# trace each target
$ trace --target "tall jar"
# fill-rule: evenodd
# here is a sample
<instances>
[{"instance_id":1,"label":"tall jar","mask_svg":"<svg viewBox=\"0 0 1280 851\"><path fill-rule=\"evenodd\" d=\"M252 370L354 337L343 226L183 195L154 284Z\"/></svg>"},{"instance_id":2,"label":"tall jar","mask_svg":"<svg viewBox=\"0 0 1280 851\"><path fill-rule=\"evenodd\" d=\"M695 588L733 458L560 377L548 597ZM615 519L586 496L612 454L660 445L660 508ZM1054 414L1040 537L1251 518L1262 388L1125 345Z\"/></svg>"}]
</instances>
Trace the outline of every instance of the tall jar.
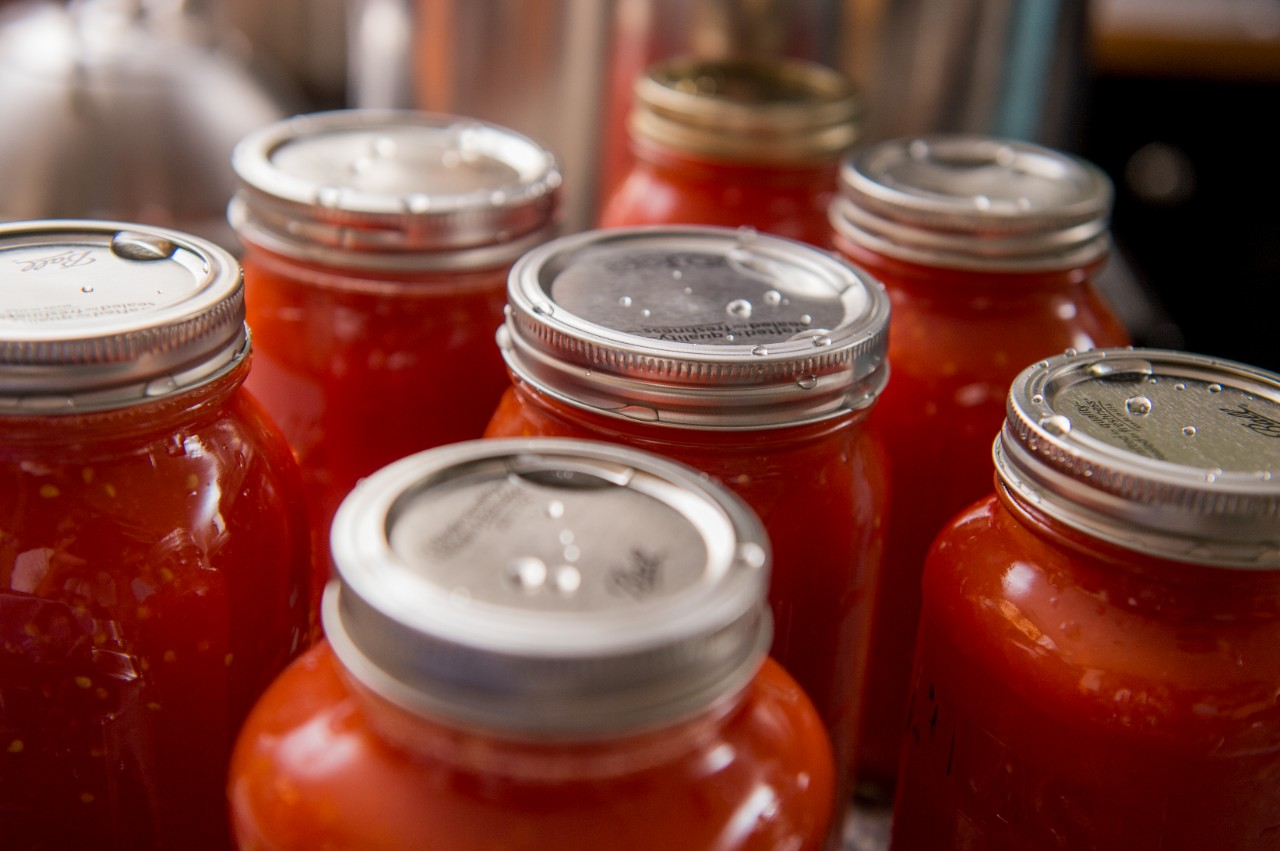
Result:
<instances>
[{"instance_id":1,"label":"tall jar","mask_svg":"<svg viewBox=\"0 0 1280 851\"><path fill-rule=\"evenodd\" d=\"M796 59L707 59L677 58L654 65L637 82L628 130L633 156L631 167L603 201L599 223L604 227L662 224L744 226L825 247L832 245L827 211L837 189L841 155L858 139L861 105L850 83L834 69Z\"/></svg>"},{"instance_id":2,"label":"tall jar","mask_svg":"<svg viewBox=\"0 0 1280 851\"><path fill-rule=\"evenodd\" d=\"M594 442L554 440L470 441L413 455L367 478L343 504L333 527L333 549L338 577L325 596L326 641L290 667L257 705L236 748L229 788L237 839L244 850L307 851L318 848L403 849L637 849L819 849L833 817L833 762L821 722L796 683L766 657L770 628L764 596L769 568L768 543L758 521L739 500L690 469L634 450Z\"/></svg>"},{"instance_id":3,"label":"tall jar","mask_svg":"<svg viewBox=\"0 0 1280 851\"><path fill-rule=\"evenodd\" d=\"M776 625L771 654L803 685L827 725L840 765L848 765L854 748L872 602L881 549L884 476L880 451L863 426L886 379L885 340L889 304L881 286L825 252L790 240L721 228L686 227L603 230L560 238L525 255L512 271L508 318L498 338L514 380L488 428L488 436L559 435L627 444L681 460L736 491L760 515L773 544L774 566L769 595Z\"/></svg>"},{"instance_id":4,"label":"tall jar","mask_svg":"<svg viewBox=\"0 0 1280 851\"><path fill-rule=\"evenodd\" d=\"M841 175L841 194L830 210L837 250L885 284L893 306L889 352L894 375L870 423L887 445L893 500L872 636L866 712L858 770L864 796L890 800L902 733L919 605L919 582L926 551L934 536L958 511L990 491L989 444L1003 420L1008 385L1024 365L1062 352L1128 343L1126 329L1095 288L1094 279L1109 250L1108 222L1112 193L1110 181L1097 167L1064 153L1025 143L984 137L943 135L883 141L845 157Z\"/></svg>"},{"instance_id":5,"label":"tall jar","mask_svg":"<svg viewBox=\"0 0 1280 851\"><path fill-rule=\"evenodd\" d=\"M1006 422L995 446L996 493L966 509L942 532L928 557L910 711L894 820L892 849L982 848L991 851L1078 849L1101 851L1258 851L1280 847L1280 430L1280 376L1234 363L1160 350L1112 349L1040 362L1024 370L1012 385Z\"/></svg>"},{"instance_id":6,"label":"tall jar","mask_svg":"<svg viewBox=\"0 0 1280 851\"><path fill-rule=\"evenodd\" d=\"M0 655L0 844L8 851L23 849L226 849L230 843L222 791L233 739L254 700L311 636L324 575L312 572L299 472L283 438L243 387L250 362L240 272L232 255L209 243L171 230L106 222L47 221L0 225Z\"/></svg>"},{"instance_id":7,"label":"tall jar","mask_svg":"<svg viewBox=\"0 0 1280 851\"><path fill-rule=\"evenodd\" d=\"M302 464L319 549L327 551L329 526L338 505L358 479L416 450L480 436L508 380L492 336L501 322L507 270L520 254L549 237L554 229L561 176L553 155L528 139L504 128L460 117L411 112L351 110L300 116L264 128L239 142L232 161L241 184L228 215L243 242L248 318L255 335L256 359L249 386L281 426Z\"/></svg>"}]
</instances>

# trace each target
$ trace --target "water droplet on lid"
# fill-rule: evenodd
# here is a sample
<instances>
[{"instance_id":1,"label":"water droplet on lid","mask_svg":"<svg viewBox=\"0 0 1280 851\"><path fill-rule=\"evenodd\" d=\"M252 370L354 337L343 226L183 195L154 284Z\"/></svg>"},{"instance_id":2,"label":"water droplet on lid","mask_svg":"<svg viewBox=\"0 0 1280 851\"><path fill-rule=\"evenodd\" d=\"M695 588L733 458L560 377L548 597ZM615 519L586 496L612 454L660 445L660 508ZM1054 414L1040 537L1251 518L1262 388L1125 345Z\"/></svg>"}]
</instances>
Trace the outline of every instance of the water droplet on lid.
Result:
<instances>
[{"instance_id":1,"label":"water droplet on lid","mask_svg":"<svg viewBox=\"0 0 1280 851\"><path fill-rule=\"evenodd\" d=\"M543 302L538 302L533 304L531 308L533 313L545 316L552 316L555 310L551 304Z\"/></svg>"},{"instance_id":2,"label":"water droplet on lid","mask_svg":"<svg viewBox=\"0 0 1280 851\"><path fill-rule=\"evenodd\" d=\"M623 295L618 299L618 303L624 307L630 307L633 303L633 299L628 295Z\"/></svg>"},{"instance_id":3,"label":"water droplet on lid","mask_svg":"<svg viewBox=\"0 0 1280 851\"><path fill-rule=\"evenodd\" d=\"M565 510L564 503L558 500L554 500L548 503L546 512L549 517L555 519L563 517Z\"/></svg>"},{"instance_id":4,"label":"water droplet on lid","mask_svg":"<svg viewBox=\"0 0 1280 851\"><path fill-rule=\"evenodd\" d=\"M685 287L683 290L684 294L688 295L692 295L693 291L692 287Z\"/></svg>"},{"instance_id":5,"label":"water droplet on lid","mask_svg":"<svg viewBox=\"0 0 1280 851\"><path fill-rule=\"evenodd\" d=\"M178 385L176 380L170 376L164 376L147 383L144 389L144 395L148 397L156 397L165 395L170 393L177 389Z\"/></svg>"},{"instance_id":6,"label":"water droplet on lid","mask_svg":"<svg viewBox=\"0 0 1280 851\"><path fill-rule=\"evenodd\" d=\"M831 345L832 341L830 337L824 334L820 334L812 337L812 344L816 347L823 347Z\"/></svg>"},{"instance_id":7,"label":"water droplet on lid","mask_svg":"<svg viewBox=\"0 0 1280 851\"><path fill-rule=\"evenodd\" d=\"M644 318L648 318L652 315L652 311L647 308L641 310L641 316Z\"/></svg>"},{"instance_id":8,"label":"water droplet on lid","mask_svg":"<svg viewBox=\"0 0 1280 851\"><path fill-rule=\"evenodd\" d=\"M80 287L80 291L87 294L94 292L94 287L87 285Z\"/></svg>"},{"instance_id":9,"label":"water droplet on lid","mask_svg":"<svg viewBox=\"0 0 1280 851\"><path fill-rule=\"evenodd\" d=\"M1223 388L1222 385L1215 383L1208 385L1207 389L1209 393L1217 393L1222 392Z\"/></svg>"},{"instance_id":10,"label":"water droplet on lid","mask_svg":"<svg viewBox=\"0 0 1280 851\"><path fill-rule=\"evenodd\" d=\"M732 333L729 333L724 336L725 341L732 342L736 340L736 335Z\"/></svg>"},{"instance_id":11,"label":"water droplet on lid","mask_svg":"<svg viewBox=\"0 0 1280 851\"><path fill-rule=\"evenodd\" d=\"M776 306L780 304L782 300L781 294L775 290L770 290L763 293L763 298L766 304L773 306Z\"/></svg>"},{"instance_id":12,"label":"water droplet on lid","mask_svg":"<svg viewBox=\"0 0 1280 851\"><path fill-rule=\"evenodd\" d=\"M430 196L425 193L412 193L404 197L403 202L404 209L412 214L422 214L426 213L430 210L432 205Z\"/></svg>"},{"instance_id":13,"label":"water droplet on lid","mask_svg":"<svg viewBox=\"0 0 1280 851\"><path fill-rule=\"evenodd\" d=\"M672 271L672 275L673 279L678 280L682 279L683 273L681 269L676 269ZM692 291L687 289L686 291Z\"/></svg>"},{"instance_id":14,"label":"water droplet on lid","mask_svg":"<svg viewBox=\"0 0 1280 851\"><path fill-rule=\"evenodd\" d=\"M371 144L371 150L374 155L385 158L394 156L397 152L397 148L395 140L390 137L384 136L379 136L374 139Z\"/></svg>"},{"instance_id":15,"label":"water droplet on lid","mask_svg":"<svg viewBox=\"0 0 1280 851\"><path fill-rule=\"evenodd\" d=\"M752 303L744 299L736 299L726 304L726 313L731 316L742 319L749 318L752 314L753 308Z\"/></svg>"},{"instance_id":16,"label":"water droplet on lid","mask_svg":"<svg viewBox=\"0 0 1280 851\"><path fill-rule=\"evenodd\" d=\"M124 259L138 261L154 261L170 258L177 250L177 246L169 240L159 237L127 231L120 231L113 236L109 247L113 254Z\"/></svg>"},{"instance_id":17,"label":"water droplet on lid","mask_svg":"<svg viewBox=\"0 0 1280 851\"><path fill-rule=\"evenodd\" d=\"M1187 425L1182 430L1182 434L1188 437L1192 437L1196 435L1198 431L1196 427L1191 425Z\"/></svg>"},{"instance_id":18,"label":"water droplet on lid","mask_svg":"<svg viewBox=\"0 0 1280 851\"><path fill-rule=\"evenodd\" d=\"M1019 196L1015 201L1015 206L1020 212L1029 212L1033 207L1031 199L1025 196Z\"/></svg>"},{"instance_id":19,"label":"water droplet on lid","mask_svg":"<svg viewBox=\"0 0 1280 851\"><path fill-rule=\"evenodd\" d=\"M1186 385L1180 382L1174 385L1175 391L1182 391L1186 389Z\"/></svg>"},{"instance_id":20,"label":"water droplet on lid","mask_svg":"<svg viewBox=\"0 0 1280 851\"><path fill-rule=\"evenodd\" d=\"M817 386L818 382L817 378L814 374L809 374L798 379L797 384L800 388L805 390L812 389Z\"/></svg>"},{"instance_id":21,"label":"water droplet on lid","mask_svg":"<svg viewBox=\"0 0 1280 851\"><path fill-rule=\"evenodd\" d=\"M992 206L990 197L984 195L978 195L973 197L973 203L974 207L980 210L989 210Z\"/></svg>"},{"instance_id":22,"label":"water droplet on lid","mask_svg":"<svg viewBox=\"0 0 1280 851\"><path fill-rule=\"evenodd\" d=\"M582 581L581 573L577 568L570 565L561 565L554 570L552 577L552 585L555 591L566 596L572 595L581 587Z\"/></svg>"},{"instance_id":23,"label":"water droplet on lid","mask_svg":"<svg viewBox=\"0 0 1280 851\"><path fill-rule=\"evenodd\" d=\"M1036 394L1031 397L1031 403L1038 405L1043 404L1046 398L1041 394Z\"/></svg>"},{"instance_id":24,"label":"water droplet on lid","mask_svg":"<svg viewBox=\"0 0 1280 851\"><path fill-rule=\"evenodd\" d=\"M532 556L523 556L515 559L506 566L505 575L508 581L513 585L527 592L532 592L538 590L546 583L548 572L546 564L539 558Z\"/></svg>"},{"instance_id":25,"label":"water droplet on lid","mask_svg":"<svg viewBox=\"0 0 1280 851\"><path fill-rule=\"evenodd\" d=\"M326 186L318 189L315 194L315 203L319 206L331 208L335 208L339 206L341 202L343 193L339 187Z\"/></svg>"},{"instance_id":26,"label":"water droplet on lid","mask_svg":"<svg viewBox=\"0 0 1280 851\"><path fill-rule=\"evenodd\" d=\"M1204 480L1208 483L1214 483L1223 472L1220 468L1216 468L1205 473Z\"/></svg>"},{"instance_id":27,"label":"water droplet on lid","mask_svg":"<svg viewBox=\"0 0 1280 851\"><path fill-rule=\"evenodd\" d=\"M1039 420L1038 425L1051 435L1061 436L1070 433L1072 426L1071 420L1064 416L1060 415L1052 415Z\"/></svg>"},{"instance_id":28,"label":"water droplet on lid","mask_svg":"<svg viewBox=\"0 0 1280 851\"><path fill-rule=\"evenodd\" d=\"M757 356L764 356L768 354L768 350L766 346L762 345L756 345L751 350L751 354Z\"/></svg>"},{"instance_id":29,"label":"water droplet on lid","mask_svg":"<svg viewBox=\"0 0 1280 851\"><path fill-rule=\"evenodd\" d=\"M1151 411L1153 406L1151 401L1148 397L1142 396L1135 396L1126 400L1125 405L1126 410L1132 415L1137 416L1147 416Z\"/></svg>"},{"instance_id":30,"label":"water droplet on lid","mask_svg":"<svg viewBox=\"0 0 1280 851\"><path fill-rule=\"evenodd\" d=\"M1064 355L1067 357L1074 357L1078 354L1078 350L1072 347L1069 347L1064 350Z\"/></svg>"},{"instance_id":31,"label":"water droplet on lid","mask_svg":"<svg viewBox=\"0 0 1280 851\"><path fill-rule=\"evenodd\" d=\"M489 194L490 203L495 206L502 206L506 204L508 199L508 195L506 191L502 190L495 190Z\"/></svg>"},{"instance_id":32,"label":"water droplet on lid","mask_svg":"<svg viewBox=\"0 0 1280 851\"><path fill-rule=\"evenodd\" d=\"M1046 368L1050 365L1048 360L1041 360L1036 364L1037 368L1042 368L1040 369Z\"/></svg>"},{"instance_id":33,"label":"water droplet on lid","mask_svg":"<svg viewBox=\"0 0 1280 851\"><path fill-rule=\"evenodd\" d=\"M766 555L764 549L757 544L748 542L739 545L737 557L739 563L749 568L757 569L764 566L766 562Z\"/></svg>"}]
</instances>

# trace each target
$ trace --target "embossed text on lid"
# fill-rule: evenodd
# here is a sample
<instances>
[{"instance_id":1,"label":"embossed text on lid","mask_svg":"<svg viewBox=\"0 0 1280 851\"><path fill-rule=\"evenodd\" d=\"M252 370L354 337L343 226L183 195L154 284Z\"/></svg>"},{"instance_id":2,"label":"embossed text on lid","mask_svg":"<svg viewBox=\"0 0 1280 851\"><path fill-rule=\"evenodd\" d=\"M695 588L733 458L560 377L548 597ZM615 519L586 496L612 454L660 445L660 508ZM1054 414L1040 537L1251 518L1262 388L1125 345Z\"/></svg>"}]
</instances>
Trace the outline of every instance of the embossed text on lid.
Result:
<instances>
[{"instance_id":1,"label":"embossed text on lid","mask_svg":"<svg viewBox=\"0 0 1280 851\"><path fill-rule=\"evenodd\" d=\"M227 369L248 352L240 269L232 256L216 245L186 234L144 225L90 221L42 221L0 225L0 411L77 411L124 406L194 386Z\"/></svg>"},{"instance_id":2,"label":"embossed text on lid","mask_svg":"<svg viewBox=\"0 0 1280 851\"><path fill-rule=\"evenodd\" d=\"M444 447L401 460L365 480L344 503L333 526L332 543L340 583L326 596L325 629L345 665L370 687L410 708L505 729L569 734L599 733L661 723L701 710L754 675L768 642L767 543L758 521L740 501L686 467L631 449L583 440L482 440Z\"/></svg>"},{"instance_id":3,"label":"embossed text on lid","mask_svg":"<svg viewBox=\"0 0 1280 851\"><path fill-rule=\"evenodd\" d=\"M1106 349L1060 356L1025 369L1011 387L1008 418L996 449L998 470L1008 485L1034 499L1040 508L1101 538L1175 558L1241 567L1280 568L1280 376L1237 363L1190 354L1150 349Z\"/></svg>"},{"instance_id":4,"label":"embossed text on lid","mask_svg":"<svg viewBox=\"0 0 1280 851\"><path fill-rule=\"evenodd\" d=\"M814 247L748 230L689 226L620 228L563 237L526 254L510 273L508 320L498 336L509 366L522 378L569 403L617 415L674 424L725 428L775 426L823 418L870 406L885 381L889 303L881 285L855 268Z\"/></svg>"}]
</instances>

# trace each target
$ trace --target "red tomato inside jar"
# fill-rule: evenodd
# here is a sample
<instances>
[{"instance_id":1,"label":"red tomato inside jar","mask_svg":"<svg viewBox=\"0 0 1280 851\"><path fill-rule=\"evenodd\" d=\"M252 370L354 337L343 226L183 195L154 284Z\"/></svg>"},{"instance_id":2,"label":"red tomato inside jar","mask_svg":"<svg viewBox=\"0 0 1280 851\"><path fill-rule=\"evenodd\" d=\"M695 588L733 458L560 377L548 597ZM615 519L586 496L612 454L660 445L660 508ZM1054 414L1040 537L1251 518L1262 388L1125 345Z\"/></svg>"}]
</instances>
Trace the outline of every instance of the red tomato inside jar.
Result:
<instances>
[{"instance_id":1,"label":"red tomato inside jar","mask_svg":"<svg viewBox=\"0 0 1280 851\"><path fill-rule=\"evenodd\" d=\"M229 793L240 848L300 851L319 848L402 849L621 849L821 850L833 819L833 761L821 722L794 680L765 657L771 624L765 596L770 561L764 531L744 504L690 469L635 450L594 442L547 439L465 442L411 456L372 475L355 489L336 516L333 541L337 578L325 597L326 642L298 661L268 691L247 722L232 765Z\"/></svg>"},{"instance_id":2,"label":"red tomato inside jar","mask_svg":"<svg viewBox=\"0 0 1280 851\"><path fill-rule=\"evenodd\" d=\"M0 702L0 846L9 849L227 849L229 838L222 794L231 744L254 699L311 637L324 573L312 571L300 477L286 442L243 388L250 357L239 270L230 254L191 236L148 227L97 222L33 222L0 227Z\"/></svg>"},{"instance_id":3,"label":"red tomato inside jar","mask_svg":"<svg viewBox=\"0 0 1280 851\"><path fill-rule=\"evenodd\" d=\"M994 851L1062 849L1166 851L1271 849L1280 841L1280 376L1225 361L1159 350L1112 349L1044 361L1025 370L1012 385L1008 418L995 449L997 493L962 512L940 535L926 562L920 629L891 846L895 850L977 847Z\"/></svg>"}]
</instances>

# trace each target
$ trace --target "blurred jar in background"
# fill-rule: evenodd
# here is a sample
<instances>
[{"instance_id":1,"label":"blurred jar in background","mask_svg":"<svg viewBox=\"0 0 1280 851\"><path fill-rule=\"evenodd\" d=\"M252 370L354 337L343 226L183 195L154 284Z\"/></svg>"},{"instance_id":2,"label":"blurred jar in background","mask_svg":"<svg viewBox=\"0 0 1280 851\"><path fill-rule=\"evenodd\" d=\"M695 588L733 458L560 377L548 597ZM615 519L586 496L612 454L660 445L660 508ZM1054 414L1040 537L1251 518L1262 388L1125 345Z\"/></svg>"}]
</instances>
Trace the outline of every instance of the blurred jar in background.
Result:
<instances>
[{"instance_id":1,"label":"blurred jar in background","mask_svg":"<svg viewBox=\"0 0 1280 851\"><path fill-rule=\"evenodd\" d=\"M826 211L837 189L840 156L858 139L860 103L849 83L835 70L798 60L710 60L679 58L654 65L637 83L629 128L632 157L630 168L603 203L600 222L603 227L654 224L693 224L745 226L828 248L832 240Z\"/></svg>"},{"instance_id":2,"label":"blurred jar in background","mask_svg":"<svg viewBox=\"0 0 1280 851\"><path fill-rule=\"evenodd\" d=\"M323 571L313 570L299 472L283 437L243 387L250 355L239 269L229 252L175 231L105 222L48 221L0 226L0 646L0 842L6 850L70 848L140 851L229 848L223 788L233 740L253 701L314 633Z\"/></svg>"},{"instance_id":3,"label":"blurred jar in background","mask_svg":"<svg viewBox=\"0 0 1280 851\"><path fill-rule=\"evenodd\" d=\"M1070 348L1079 350L1128 343L1125 328L1096 290L1093 278L1107 257L1111 183L1099 169L1067 154L1022 142L970 135L938 135L890 140L866 147L845 158L840 196L830 209L837 250L885 284L892 304L889 355L893 376L870 421L889 451L891 498L885 554L871 643L866 712L858 772L868 796L888 798L896 770L920 600L919 583L925 555L934 536L956 512L991 490L990 442L1003 420L1008 384L1024 365Z\"/></svg>"},{"instance_id":4,"label":"blurred jar in background","mask_svg":"<svg viewBox=\"0 0 1280 851\"><path fill-rule=\"evenodd\" d=\"M1008 416L995 448L996 492L964 510L940 533L925 566L923 607L891 843L893 851L976 848L988 851L1049 851L1063 848L1255 851L1280 847L1280 525L1280 375L1200 356L1151 349L1111 349L1047 359L1022 371L1010 389Z\"/></svg>"},{"instance_id":5,"label":"blurred jar in background","mask_svg":"<svg viewBox=\"0 0 1280 851\"><path fill-rule=\"evenodd\" d=\"M228 790L240 847L300 851L322 848L435 849L678 849L733 851L819 851L833 821L833 761L821 722L795 681L767 656L769 545L759 522L742 502L690 469L636 450L595 442L550 439L463 442L408 457L368 477L343 504L334 524L335 581L324 598L326 640L282 674L256 707L237 745Z\"/></svg>"},{"instance_id":6,"label":"blurred jar in background","mask_svg":"<svg viewBox=\"0 0 1280 851\"><path fill-rule=\"evenodd\" d=\"M392 461L425 448L480 436L508 381L493 335L501 323L508 268L523 252L550 237L555 227L560 175L555 156L527 138L501 127L460 117L401 111L351 110L312 114L273 124L246 137L235 150L234 166L241 183L228 214L243 243L248 316L257 352L248 385L278 422L302 463L318 547L327 548L329 526L336 508L357 480Z\"/></svg>"},{"instance_id":7,"label":"blurred jar in background","mask_svg":"<svg viewBox=\"0 0 1280 851\"><path fill-rule=\"evenodd\" d=\"M774 565L769 596L776 626L771 653L805 688L828 728L839 766L850 767L860 712L871 609L882 544L883 458L864 425L886 378L885 350L889 303L881 285L813 246L745 230L682 226L605 229L560 238L526 254L511 271L508 319L498 336L513 380L486 432L490 437L563 436L625 444L684 461L735 491L760 515L773 545Z\"/></svg>"}]
</instances>

